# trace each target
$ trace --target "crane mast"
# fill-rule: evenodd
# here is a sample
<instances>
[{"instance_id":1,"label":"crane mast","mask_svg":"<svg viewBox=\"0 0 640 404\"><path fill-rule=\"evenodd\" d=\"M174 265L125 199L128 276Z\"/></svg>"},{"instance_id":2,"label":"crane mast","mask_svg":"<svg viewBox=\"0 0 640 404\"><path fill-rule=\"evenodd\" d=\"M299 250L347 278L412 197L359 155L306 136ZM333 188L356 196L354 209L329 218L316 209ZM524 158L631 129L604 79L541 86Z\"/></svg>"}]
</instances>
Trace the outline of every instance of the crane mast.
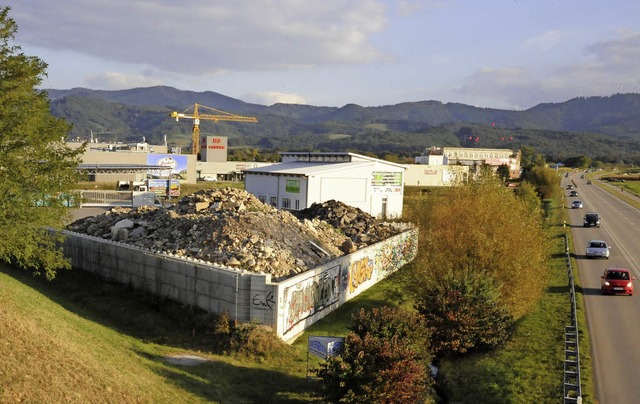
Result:
<instances>
[{"instance_id":1,"label":"crane mast","mask_svg":"<svg viewBox=\"0 0 640 404\"><path fill-rule=\"evenodd\" d=\"M222 121L251 122L257 122L257 118L248 116L242 116L230 113L195 103L194 105L183 112L174 111L169 115L177 121L181 118L193 119L192 140L192 154L197 155L200 150L200 134L199 125L201 119L215 121L213 122ZM199 107L208 109L217 113L214 114L209 114L207 113L203 114L199 112ZM193 108L193 112L191 114L186 112Z\"/></svg>"}]
</instances>

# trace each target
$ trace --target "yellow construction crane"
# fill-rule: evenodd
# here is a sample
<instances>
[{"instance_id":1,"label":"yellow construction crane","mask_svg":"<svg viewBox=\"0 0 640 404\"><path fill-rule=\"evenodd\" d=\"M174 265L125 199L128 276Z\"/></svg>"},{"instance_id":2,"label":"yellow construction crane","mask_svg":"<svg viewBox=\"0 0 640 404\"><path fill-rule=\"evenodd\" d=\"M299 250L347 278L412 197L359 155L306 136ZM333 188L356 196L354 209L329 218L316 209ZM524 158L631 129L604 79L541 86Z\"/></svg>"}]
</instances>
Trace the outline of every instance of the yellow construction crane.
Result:
<instances>
[{"instance_id":1,"label":"yellow construction crane","mask_svg":"<svg viewBox=\"0 0 640 404\"><path fill-rule=\"evenodd\" d=\"M199 131L199 124L201 119L216 121L226 121L249 122L257 122L257 118L253 117L243 116L233 114L195 103L193 107L193 112L191 113L187 113L192 107L189 107L188 109L181 113L174 111L169 115L177 121L181 118L186 118L193 119L192 144L192 154L196 155L200 152ZM199 113L199 107L208 109L217 113L214 114L203 114Z\"/></svg>"}]
</instances>

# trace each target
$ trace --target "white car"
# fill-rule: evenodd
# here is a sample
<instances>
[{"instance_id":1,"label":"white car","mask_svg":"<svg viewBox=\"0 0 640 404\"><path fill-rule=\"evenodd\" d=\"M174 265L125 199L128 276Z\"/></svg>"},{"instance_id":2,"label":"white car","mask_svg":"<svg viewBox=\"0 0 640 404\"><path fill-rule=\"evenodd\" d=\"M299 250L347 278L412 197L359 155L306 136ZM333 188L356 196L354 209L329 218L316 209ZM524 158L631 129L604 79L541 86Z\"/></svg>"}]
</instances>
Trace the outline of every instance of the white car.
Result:
<instances>
[{"instance_id":1,"label":"white car","mask_svg":"<svg viewBox=\"0 0 640 404\"><path fill-rule=\"evenodd\" d=\"M581 209L583 208L583 204L582 201L578 200L574 200L571 205L572 209Z\"/></svg>"},{"instance_id":2,"label":"white car","mask_svg":"<svg viewBox=\"0 0 640 404\"><path fill-rule=\"evenodd\" d=\"M603 258L608 259L610 254L610 248L605 241L599 240L592 240L587 243L585 256L588 258Z\"/></svg>"}]
</instances>

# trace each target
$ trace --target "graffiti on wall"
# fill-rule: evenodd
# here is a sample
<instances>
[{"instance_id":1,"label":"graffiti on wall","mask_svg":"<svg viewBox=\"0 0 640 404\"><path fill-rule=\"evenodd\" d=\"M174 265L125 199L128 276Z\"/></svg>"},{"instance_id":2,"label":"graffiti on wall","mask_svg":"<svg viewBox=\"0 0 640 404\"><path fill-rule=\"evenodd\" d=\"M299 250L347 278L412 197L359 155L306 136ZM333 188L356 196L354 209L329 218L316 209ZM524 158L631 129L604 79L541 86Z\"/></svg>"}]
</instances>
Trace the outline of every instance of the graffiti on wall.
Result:
<instances>
[{"instance_id":1,"label":"graffiti on wall","mask_svg":"<svg viewBox=\"0 0 640 404\"><path fill-rule=\"evenodd\" d=\"M340 294L339 282L340 276L340 266L336 266L328 269L317 275L306 279L284 289L285 302L284 329L288 331L301 321L319 312L338 301Z\"/></svg>"},{"instance_id":2,"label":"graffiti on wall","mask_svg":"<svg viewBox=\"0 0 640 404\"><path fill-rule=\"evenodd\" d=\"M400 267L414 259L417 252L417 233L413 232L412 233L406 234L402 242L384 245L375 255L375 267L379 270L386 273L395 271Z\"/></svg>"},{"instance_id":3,"label":"graffiti on wall","mask_svg":"<svg viewBox=\"0 0 640 404\"><path fill-rule=\"evenodd\" d=\"M372 278L374 270L374 261L368 257L364 257L350 265L348 273L348 289L349 293L353 293L360 285L368 281Z\"/></svg>"},{"instance_id":4,"label":"graffiti on wall","mask_svg":"<svg viewBox=\"0 0 640 404\"><path fill-rule=\"evenodd\" d=\"M380 248L373 252L371 256L366 256L354 262L350 265L346 275L344 290L348 291L349 294L353 294L361 285L374 283L403 266L405 264L413 260L417 252L417 232L404 233L403 240L387 243Z\"/></svg>"},{"instance_id":5,"label":"graffiti on wall","mask_svg":"<svg viewBox=\"0 0 640 404\"><path fill-rule=\"evenodd\" d=\"M270 291L266 293L257 293L253 295L252 300L252 304L260 308L271 309L275 306L275 300L273 294L274 293Z\"/></svg>"}]
</instances>

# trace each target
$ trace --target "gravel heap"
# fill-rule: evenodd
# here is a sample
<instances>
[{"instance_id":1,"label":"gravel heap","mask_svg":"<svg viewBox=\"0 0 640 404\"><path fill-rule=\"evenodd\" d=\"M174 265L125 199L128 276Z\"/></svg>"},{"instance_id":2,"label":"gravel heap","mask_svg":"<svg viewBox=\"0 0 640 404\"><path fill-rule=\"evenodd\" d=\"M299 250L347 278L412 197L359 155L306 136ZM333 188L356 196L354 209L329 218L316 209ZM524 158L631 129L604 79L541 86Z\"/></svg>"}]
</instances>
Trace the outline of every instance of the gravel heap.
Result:
<instances>
[{"instance_id":1,"label":"gravel heap","mask_svg":"<svg viewBox=\"0 0 640 404\"><path fill-rule=\"evenodd\" d=\"M396 227L377 223L374 218L358 209L336 201L329 201L292 214L288 211L278 210L261 202L251 194L237 188L222 188L200 191L184 197L172 208L154 207L123 208L116 207L101 215L80 219L67 226L68 230L180 256L195 258L252 272L272 274L277 281L320 265L337 257L354 251L363 246L374 243L399 232Z\"/></svg>"}]
</instances>

